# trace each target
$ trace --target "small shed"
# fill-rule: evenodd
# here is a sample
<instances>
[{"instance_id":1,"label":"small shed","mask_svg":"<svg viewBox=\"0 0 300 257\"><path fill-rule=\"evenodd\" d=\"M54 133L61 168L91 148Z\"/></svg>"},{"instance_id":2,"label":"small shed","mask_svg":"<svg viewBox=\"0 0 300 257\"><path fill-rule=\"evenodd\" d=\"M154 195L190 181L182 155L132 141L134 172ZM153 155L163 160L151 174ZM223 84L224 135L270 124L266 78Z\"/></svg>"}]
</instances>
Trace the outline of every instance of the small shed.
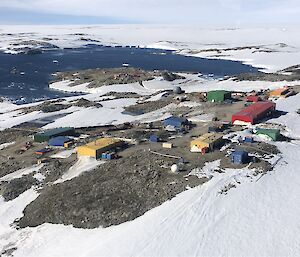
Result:
<instances>
[{"instance_id":1,"label":"small shed","mask_svg":"<svg viewBox=\"0 0 300 257\"><path fill-rule=\"evenodd\" d=\"M34 153L37 155L38 155L42 156L52 151L50 148L42 148L44 149L38 150Z\"/></svg>"},{"instance_id":2,"label":"small shed","mask_svg":"<svg viewBox=\"0 0 300 257\"><path fill-rule=\"evenodd\" d=\"M224 90L216 90L212 91L209 91L207 94L207 100L211 102L223 102L227 99L231 99L231 92Z\"/></svg>"},{"instance_id":3,"label":"small shed","mask_svg":"<svg viewBox=\"0 0 300 257\"><path fill-rule=\"evenodd\" d=\"M48 146L59 147L65 147L65 144L74 141L68 137L62 136L58 136L60 137L55 137L50 139L48 143L50 145Z\"/></svg>"},{"instance_id":4,"label":"small shed","mask_svg":"<svg viewBox=\"0 0 300 257\"><path fill-rule=\"evenodd\" d=\"M249 143L253 143L254 142L254 138L250 136L246 136L244 139L244 142Z\"/></svg>"},{"instance_id":5,"label":"small shed","mask_svg":"<svg viewBox=\"0 0 300 257\"><path fill-rule=\"evenodd\" d=\"M72 141L69 141L64 143L64 147L67 148L71 147L74 143L73 139Z\"/></svg>"},{"instance_id":6,"label":"small shed","mask_svg":"<svg viewBox=\"0 0 300 257\"><path fill-rule=\"evenodd\" d=\"M238 164L244 164L249 162L249 156L248 152L241 150L237 150L231 154L231 158L233 163Z\"/></svg>"},{"instance_id":7,"label":"small shed","mask_svg":"<svg viewBox=\"0 0 300 257\"><path fill-rule=\"evenodd\" d=\"M173 148L173 144L171 143L164 143L163 142L162 147L168 149L172 149Z\"/></svg>"},{"instance_id":8,"label":"small shed","mask_svg":"<svg viewBox=\"0 0 300 257\"><path fill-rule=\"evenodd\" d=\"M170 126L177 128L175 129L180 129L182 126L187 125L189 124L188 120L185 118L177 117L174 116L170 117L164 120L164 122L163 122L165 127Z\"/></svg>"},{"instance_id":9,"label":"small shed","mask_svg":"<svg viewBox=\"0 0 300 257\"><path fill-rule=\"evenodd\" d=\"M150 142L159 142L160 140L160 139L157 135L154 134L150 135L150 139L149 137Z\"/></svg>"},{"instance_id":10,"label":"small shed","mask_svg":"<svg viewBox=\"0 0 300 257\"><path fill-rule=\"evenodd\" d=\"M274 141L278 141L280 137L280 130L276 129L265 129L259 128L258 130L257 128L256 134L259 135L265 135L269 137Z\"/></svg>"}]
</instances>

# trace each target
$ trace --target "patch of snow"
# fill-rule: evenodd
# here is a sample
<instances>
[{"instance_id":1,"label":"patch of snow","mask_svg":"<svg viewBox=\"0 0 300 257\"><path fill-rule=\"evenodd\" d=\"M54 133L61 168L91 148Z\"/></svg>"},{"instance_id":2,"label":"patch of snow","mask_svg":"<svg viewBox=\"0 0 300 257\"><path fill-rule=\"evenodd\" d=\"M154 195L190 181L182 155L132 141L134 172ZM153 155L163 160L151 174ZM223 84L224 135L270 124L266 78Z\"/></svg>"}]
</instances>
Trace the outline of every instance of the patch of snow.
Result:
<instances>
[{"instance_id":1,"label":"patch of snow","mask_svg":"<svg viewBox=\"0 0 300 257\"><path fill-rule=\"evenodd\" d=\"M136 116L131 115L124 112L124 107L135 103L136 99L132 99L132 101L129 99L117 99L100 103L103 104L103 108L96 108L92 107L88 108L80 108L80 110L57 119L52 123L46 125L42 128L49 129L59 127L70 126L75 127L86 127L106 125L116 125L121 124L127 122L138 122L147 123L165 119L171 116L170 111L178 105L172 104L165 107L155 111Z\"/></svg>"},{"instance_id":2,"label":"patch of snow","mask_svg":"<svg viewBox=\"0 0 300 257\"><path fill-rule=\"evenodd\" d=\"M179 102L178 107L190 107L188 108L199 107L203 105L200 103L189 101L185 101L180 103Z\"/></svg>"},{"instance_id":3,"label":"patch of snow","mask_svg":"<svg viewBox=\"0 0 300 257\"><path fill-rule=\"evenodd\" d=\"M23 193L15 199L7 202L6 203L1 195L0 198L0 250L1 254L7 249L14 248L11 242L11 238L15 233L15 228L11 224L17 219L23 217L23 211L27 205L34 201L38 197L38 193L32 188Z\"/></svg>"},{"instance_id":4,"label":"patch of snow","mask_svg":"<svg viewBox=\"0 0 300 257\"><path fill-rule=\"evenodd\" d=\"M12 103L7 101L2 101L4 102L0 102L0 110L1 110L0 114L3 113L10 111L12 111L18 108L18 106Z\"/></svg>"},{"instance_id":5,"label":"patch of snow","mask_svg":"<svg viewBox=\"0 0 300 257\"><path fill-rule=\"evenodd\" d=\"M11 143L6 143L0 144L0 150L2 150L16 143L14 142L9 142Z\"/></svg>"},{"instance_id":6,"label":"patch of snow","mask_svg":"<svg viewBox=\"0 0 300 257\"><path fill-rule=\"evenodd\" d=\"M165 41L161 41L159 42L155 42L157 43L150 44L145 47L149 48L160 49L167 50L171 50L175 51L179 49L178 48L173 46L175 45L170 42Z\"/></svg>"},{"instance_id":7,"label":"patch of snow","mask_svg":"<svg viewBox=\"0 0 300 257\"><path fill-rule=\"evenodd\" d=\"M39 173L37 173L34 175L32 176L40 182L44 181L46 178L43 174Z\"/></svg>"},{"instance_id":8,"label":"patch of snow","mask_svg":"<svg viewBox=\"0 0 300 257\"><path fill-rule=\"evenodd\" d=\"M67 80L57 82L49 84L49 88L66 92L92 93L95 94L104 95L111 92L130 92L137 93L141 95L148 95L152 93L154 93L154 91L148 90L143 87L138 83L122 84L117 84L98 87L94 88L95 87L89 87L87 86L91 83L85 83L74 86L70 85L74 82Z\"/></svg>"},{"instance_id":9,"label":"patch of snow","mask_svg":"<svg viewBox=\"0 0 300 257\"><path fill-rule=\"evenodd\" d=\"M64 81L55 82L50 84L49 87L50 88L55 90L59 90L61 91L75 93L73 92L77 92L88 93L89 92L88 87L88 85L91 83L85 83L78 85L74 86L70 86L73 82L69 80L62 80Z\"/></svg>"},{"instance_id":10,"label":"patch of snow","mask_svg":"<svg viewBox=\"0 0 300 257\"><path fill-rule=\"evenodd\" d=\"M189 121L194 122L209 122L213 120L211 119L213 119L215 115L213 114L201 114L199 115L193 116L188 118Z\"/></svg>"},{"instance_id":11,"label":"patch of snow","mask_svg":"<svg viewBox=\"0 0 300 257\"><path fill-rule=\"evenodd\" d=\"M63 174L61 178L54 182L54 184L61 183L66 182L64 181L70 180L76 177L77 177L83 173L94 169L98 166L106 162L104 161L99 161L93 158L88 157L84 156L80 156L79 158L78 156L78 160L72 167L71 166L67 172Z\"/></svg>"},{"instance_id":12,"label":"patch of snow","mask_svg":"<svg viewBox=\"0 0 300 257\"><path fill-rule=\"evenodd\" d=\"M197 176L199 178L206 178L211 179L216 170L219 169L220 164L220 160L215 160L217 161L209 162L205 163L205 165L204 167L200 169L200 168L193 169L188 175L191 176Z\"/></svg>"},{"instance_id":13,"label":"patch of snow","mask_svg":"<svg viewBox=\"0 0 300 257\"><path fill-rule=\"evenodd\" d=\"M49 113L44 113L41 111L35 111L28 113L24 113L20 110L17 110L0 114L0 130L4 130L6 128L10 128L19 125L23 123L45 118L54 116L55 115L74 113L79 110L80 110L80 107L70 107L70 108L63 110L55 112Z\"/></svg>"},{"instance_id":14,"label":"patch of snow","mask_svg":"<svg viewBox=\"0 0 300 257\"><path fill-rule=\"evenodd\" d=\"M21 169L12 173L6 175L0 178L0 182L4 181L8 182L14 179L21 178L21 177L32 173L35 172L39 171L44 165L45 164L42 164L38 165L33 165L32 167Z\"/></svg>"},{"instance_id":15,"label":"patch of snow","mask_svg":"<svg viewBox=\"0 0 300 257\"><path fill-rule=\"evenodd\" d=\"M163 97L166 93L167 92L162 92L158 94L156 94L154 95L149 98L150 99L145 100L145 102L158 101L162 99L163 99Z\"/></svg>"},{"instance_id":16,"label":"patch of snow","mask_svg":"<svg viewBox=\"0 0 300 257\"><path fill-rule=\"evenodd\" d=\"M50 156L51 158L64 159L65 159L69 158L72 154L76 153L76 149L72 149L68 150L64 150L59 152L55 154Z\"/></svg>"}]
</instances>

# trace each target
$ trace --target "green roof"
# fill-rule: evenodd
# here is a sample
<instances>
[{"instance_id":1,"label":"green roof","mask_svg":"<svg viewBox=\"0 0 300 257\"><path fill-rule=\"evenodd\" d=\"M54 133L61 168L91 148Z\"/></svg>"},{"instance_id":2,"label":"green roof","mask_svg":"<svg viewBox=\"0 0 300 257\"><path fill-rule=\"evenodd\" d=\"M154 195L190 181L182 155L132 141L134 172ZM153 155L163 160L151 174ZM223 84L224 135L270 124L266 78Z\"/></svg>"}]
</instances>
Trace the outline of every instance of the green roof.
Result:
<instances>
[{"instance_id":1,"label":"green roof","mask_svg":"<svg viewBox=\"0 0 300 257\"><path fill-rule=\"evenodd\" d=\"M256 134L261 134L269 136L272 140L276 141L279 137L280 135L280 130L276 129L268 129L258 128Z\"/></svg>"},{"instance_id":2,"label":"green roof","mask_svg":"<svg viewBox=\"0 0 300 257\"><path fill-rule=\"evenodd\" d=\"M38 133L38 134L50 137L55 136L55 135L67 132L72 131L75 129L70 127L65 127L63 128L57 128L49 130L43 131L45 132Z\"/></svg>"},{"instance_id":3,"label":"green roof","mask_svg":"<svg viewBox=\"0 0 300 257\"><path fill-rule=\"evenodd\" d=\"M225 94L230 93L230 91L222 90L214 90L207 92L210 93L214 93Z\"/></svg>"},{"instance_id":4,"label":"green roof","mask_svg":"<svg viewBox=\"0 0 300 257\"><path fill-rule=\"evenodd\" d=\"M211 101L222 102L226 99L232 98L231 97L231 92L224 90L213 90L215 91L210 91L207 93L207 97L208 101Z\"/></svg>"},{"instance_id":5,"label":"green roof","mask_svg":"<svg viewBox=\"0 0 300 257\"><path fill-rule=\"evenodd\" d=\"M38 133L34 135L34 140L37 142L43 142L47 141L51 138L59 136L69 136L74 134L75 132L74 128L69 127L65 127L63 128L58 128L47 130L43 132Z\"/></svg>"},{"instance_id":6,"label":"green roof","mask_svg":"<svg viewBox=\"0 0 300 257\"><path fill-rule=\"evenodd\" d=\"M280 130L276 129L268 129L258 128L257 131L257 133L280 133Z\"/></svg>"}]
</instances>

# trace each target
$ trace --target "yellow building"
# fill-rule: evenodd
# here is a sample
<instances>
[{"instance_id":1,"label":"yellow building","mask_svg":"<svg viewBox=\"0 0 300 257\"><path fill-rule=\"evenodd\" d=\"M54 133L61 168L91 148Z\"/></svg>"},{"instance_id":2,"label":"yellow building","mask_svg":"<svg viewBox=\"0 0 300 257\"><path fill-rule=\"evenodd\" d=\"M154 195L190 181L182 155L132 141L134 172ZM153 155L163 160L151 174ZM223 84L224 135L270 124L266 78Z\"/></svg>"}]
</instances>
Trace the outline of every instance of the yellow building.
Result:
<instances>
[{"instance_id":1,"label":"yellow building","mask_svg":"<svg viewBox=\"0 0 300 257\"><path fill-rule=\"evenodd\" d=\"M64 148L70 148L74 143L74 141L69 141L64 143Z\"/></svg>"},{"instance_id":2,"label":"yellow building","mask_svg":"<svg viewBox=\"0 0 300 257\"><path fill-rule=\"evenodd\" d=\"M207 149L212 150L216 147L222 143L223 139L223 135L218 133L207 133L192 141L191 142L190 146L191 148L191 152L201 152L203 148L209 148Z\"/></svg>"},{"instance_id":3,"label":"yellow building","mask_svg":"<svg viewBox=\"0 0 300 257\"><path fill-rule=\"evenodd\" d=\"M290 91L289 88L285 87L284 87L282 88L281 88L271 91L269 95L270 98L284 98L289 96L290 95Z\"/></svg>"},{"instance_id":4,"label":"yellow building","mask_svg":"<svg viewBox=\"0 0 300 257\"><path fill-rule=\"evenodd\" d=\"M112 138L100 138L93 142L87 144L83 146L78 147L77 152L79 156L88 156L96 158L96 159L101 158L102 153L113 149L117 147L122 145L123 142L121 140Z\"/></svg>"}]
</instances>

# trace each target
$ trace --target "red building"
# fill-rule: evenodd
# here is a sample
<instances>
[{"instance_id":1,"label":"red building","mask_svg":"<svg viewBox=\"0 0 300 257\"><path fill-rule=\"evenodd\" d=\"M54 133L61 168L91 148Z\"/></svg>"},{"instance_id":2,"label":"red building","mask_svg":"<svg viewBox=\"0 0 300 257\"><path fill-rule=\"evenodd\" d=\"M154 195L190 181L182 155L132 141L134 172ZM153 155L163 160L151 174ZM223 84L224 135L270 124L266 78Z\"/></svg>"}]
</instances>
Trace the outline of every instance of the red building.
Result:
<instances>
[{"instance_id":1,"label":"red building","mask_svg":"<svg viewBox=\"0 0 300 257\"><path fill-rule=\"evenodd\" d=\"M257 102L261 101L261 98L259 96L255 95L250 95L247 97L247 101L250 102Z\"/></svg>"},{"instance_id":2,"label":"red building","mask_svg":"<svg viewBox=\"0 0 300 257\"><path fill-rule=\"evenodd\" d=\"M272 102L257 102L232 116L232 124L254 124L265 118L269 116L274 112L276 108L276 104Z\"/></svg>"}]
</instances>

